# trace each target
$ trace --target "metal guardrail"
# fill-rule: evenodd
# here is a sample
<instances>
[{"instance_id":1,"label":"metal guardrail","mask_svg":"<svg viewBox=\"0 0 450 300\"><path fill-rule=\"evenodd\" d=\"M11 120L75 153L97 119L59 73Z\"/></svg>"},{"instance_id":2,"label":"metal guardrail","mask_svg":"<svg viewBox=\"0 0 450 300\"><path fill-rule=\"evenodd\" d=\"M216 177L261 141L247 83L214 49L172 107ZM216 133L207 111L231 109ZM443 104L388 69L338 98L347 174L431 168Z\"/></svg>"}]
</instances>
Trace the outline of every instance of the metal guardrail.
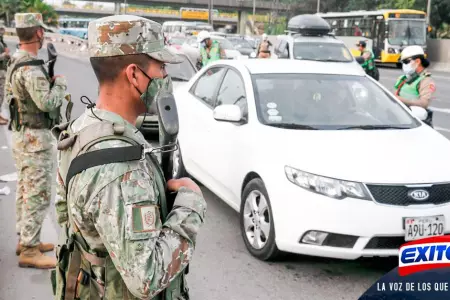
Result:
<instances>
[{"instance_id":1,"label":"metal guardrail","mask_svg":"<svg viewBox=\"0 0 450 300\"><path fill-rule=\"evenodd\" d=\"M46 32L45 35L45 39L48 40L61 42L65 42L69 44L80 46L85 45L87 46L88 41L71 35L69 35L57 33ZM15 28L6 28L5 33L5 35L10 36L17 36Z\"/></svg>"}]
</instances>

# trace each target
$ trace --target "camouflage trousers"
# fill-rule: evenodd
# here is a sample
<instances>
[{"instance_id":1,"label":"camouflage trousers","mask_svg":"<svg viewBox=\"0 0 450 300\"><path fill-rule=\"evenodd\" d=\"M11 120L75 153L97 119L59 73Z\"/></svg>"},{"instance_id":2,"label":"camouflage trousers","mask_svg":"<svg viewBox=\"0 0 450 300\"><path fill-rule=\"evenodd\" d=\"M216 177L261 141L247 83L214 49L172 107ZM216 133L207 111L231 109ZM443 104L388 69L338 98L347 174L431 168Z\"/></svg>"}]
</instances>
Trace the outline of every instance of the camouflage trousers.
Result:
<instances>
[{"instance_id":1,"label":"camouflage trousers","mask_svg":"<svg viewBox=\"0 0 450 300\"><path fill-rule=\"evenodd\" d=\"M18 177L16 196L16 230L20 235L20 245L29 247L38 245L40 242L40 234L43 222L50 205L53 164L53 153L51 149L47 149L35 152L27 152L20 148L13 147L13 155L17 169ZM13 146L15 143L13 133Z\"/></svg>"}]
</instances>

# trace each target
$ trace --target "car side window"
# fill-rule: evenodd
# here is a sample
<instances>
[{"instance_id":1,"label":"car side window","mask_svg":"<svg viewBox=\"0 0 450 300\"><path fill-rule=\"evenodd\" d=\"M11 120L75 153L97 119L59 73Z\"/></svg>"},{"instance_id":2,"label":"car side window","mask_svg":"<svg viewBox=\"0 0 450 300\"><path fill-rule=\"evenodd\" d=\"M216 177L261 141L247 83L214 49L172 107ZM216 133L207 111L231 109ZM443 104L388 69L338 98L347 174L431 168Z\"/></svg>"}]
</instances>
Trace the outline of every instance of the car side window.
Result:
<instances>
[{"instance_id":1,"label":"car side window","mask_svg":"<svg viewBox=\"0 0 450 300\"><path fill-rule=\"evenodd\" d=\"M220 83L221 78L226 69L218 67L219 68L212 68L208 70L198 79L196 83L191 90L191 93L202 101L209 106L214 107L214 93L217 87Z\"/></svg>"},{"instance_id":2,"label":"car side window","mask_svg":"<svg viewBox=\"0 0 450 300\"><path fill-rule=\"evenodd\" d=\"M247 113L247 102L245 89L244 82L236 71L229 69L226 74L222 83L220 89L218 93L216 106L225 104L238 105L243 113L245 117Z\"/></svg>"}]
</instances>

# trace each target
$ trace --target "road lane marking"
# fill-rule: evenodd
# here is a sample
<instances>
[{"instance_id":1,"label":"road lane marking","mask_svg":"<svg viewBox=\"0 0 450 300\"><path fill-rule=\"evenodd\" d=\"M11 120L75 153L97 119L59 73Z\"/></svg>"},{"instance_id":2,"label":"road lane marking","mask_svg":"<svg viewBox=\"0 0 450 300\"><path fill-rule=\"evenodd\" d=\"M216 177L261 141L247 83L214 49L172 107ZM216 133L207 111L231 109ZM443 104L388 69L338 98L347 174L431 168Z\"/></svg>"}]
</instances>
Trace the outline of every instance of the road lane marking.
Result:
<instances>
[{"instance_id":1,"label":"road lane marking","mask_svg":"<svg viewBox=\"0 0 450 300\"><path fill-rule=\"evenodd\" d=\"M443 128L439 127L434 127L435 130L439 131L446 132L450 133L450 129Z\"/></svg>"},{"instance_id":2,"label":"road lane marking","mask_svg":"<svg viewBox=\"0 0 450 300\"><path fill-rule=\"evenodd\" d=\"M446 114L450 114L450 109L446 108L442 108L430 107L431 110L435 112L446 113Z\"/></svg>"}]
</instances>

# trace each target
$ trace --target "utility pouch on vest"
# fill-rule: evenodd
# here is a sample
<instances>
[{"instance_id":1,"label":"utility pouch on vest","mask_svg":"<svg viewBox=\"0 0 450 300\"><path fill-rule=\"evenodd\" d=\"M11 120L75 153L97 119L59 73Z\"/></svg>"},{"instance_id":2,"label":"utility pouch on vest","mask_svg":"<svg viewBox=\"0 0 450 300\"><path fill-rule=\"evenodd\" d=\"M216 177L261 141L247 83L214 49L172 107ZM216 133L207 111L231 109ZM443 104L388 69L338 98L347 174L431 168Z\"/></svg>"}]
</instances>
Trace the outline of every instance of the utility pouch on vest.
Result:
<instances>
[{"instance_id":1,"label":"utility pouch on vest","mask_svg":"<svg viewBox=\"0 0 450 300\"><path fill-rule=\"evenodd\" d=\"M11 100L9 104L10 118L10 122L8 126L8 129L11 131L14 125L14 129L17 131L21 130L20 129L20 124L18 110L18 106L17 101L15 98L11 98Z\"/></svg>"}]
</instances>

